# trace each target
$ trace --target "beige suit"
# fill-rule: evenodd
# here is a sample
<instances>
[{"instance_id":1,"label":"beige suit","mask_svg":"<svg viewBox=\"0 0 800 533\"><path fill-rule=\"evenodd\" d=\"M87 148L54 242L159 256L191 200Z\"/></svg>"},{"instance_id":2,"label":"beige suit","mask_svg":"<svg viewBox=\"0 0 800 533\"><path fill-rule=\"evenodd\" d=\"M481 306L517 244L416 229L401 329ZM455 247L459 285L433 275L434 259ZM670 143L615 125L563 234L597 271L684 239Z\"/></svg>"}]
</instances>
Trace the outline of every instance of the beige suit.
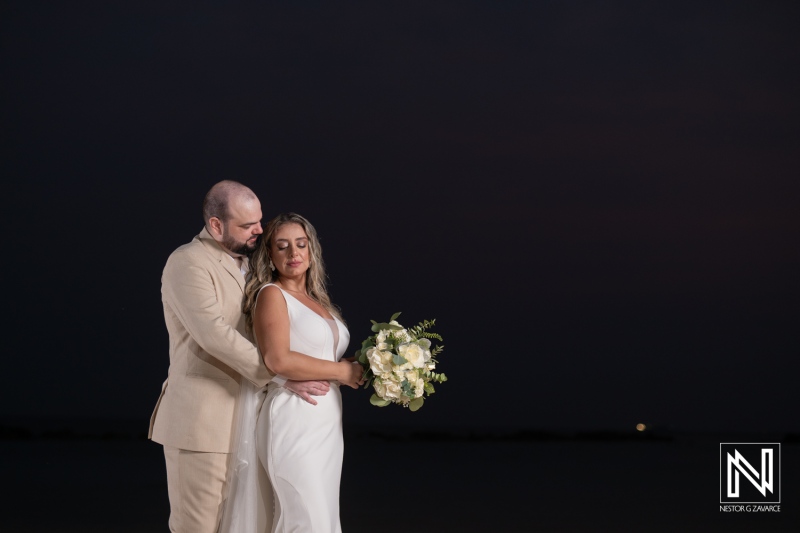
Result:
<instances>
[{"instance_id":1,"label":"beige suit","mask_svg":"<svg viewBox=\"0 0 800 533\"><path fill-rule=\"evenodd\" d=\"M204 228L191 242L178 248L170 256L162 274L162 300L169 337L169 372L151 419L149 437L165 446L171 509L170 526L173 531L215 531L218 523L228 454L231 450L235 410L241 379L246 378L261 388L272 378L246 330L242 306L245 279L236 264ZM210 492L211 503L201 501L206 495ZM189 480L196 474L201 477L194 481ZM206 466L198 466L198 460Z\"/></svg>"}]
</instances>

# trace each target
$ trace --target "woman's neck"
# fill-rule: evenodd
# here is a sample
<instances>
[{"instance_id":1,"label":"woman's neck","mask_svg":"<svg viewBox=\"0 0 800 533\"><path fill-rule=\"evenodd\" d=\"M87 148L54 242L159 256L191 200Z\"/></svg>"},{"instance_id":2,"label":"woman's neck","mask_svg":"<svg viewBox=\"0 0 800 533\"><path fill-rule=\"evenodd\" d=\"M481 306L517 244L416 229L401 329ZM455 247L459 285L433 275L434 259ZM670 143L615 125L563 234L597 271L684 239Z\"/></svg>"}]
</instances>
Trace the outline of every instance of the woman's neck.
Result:
<instances>
[{"instance_id":1,"label":"woman's neck","mask_svg":"<svg viewBox=\"0 0 800 533\"><path fill-rule=\"evenodd\" d=\"M302 277L296 278L286 278L281 276L278 281L279 284L283 289L288 291L302 294L307 295L306 286L306 279L304 274Z\"/></svg>"}]
</instances>

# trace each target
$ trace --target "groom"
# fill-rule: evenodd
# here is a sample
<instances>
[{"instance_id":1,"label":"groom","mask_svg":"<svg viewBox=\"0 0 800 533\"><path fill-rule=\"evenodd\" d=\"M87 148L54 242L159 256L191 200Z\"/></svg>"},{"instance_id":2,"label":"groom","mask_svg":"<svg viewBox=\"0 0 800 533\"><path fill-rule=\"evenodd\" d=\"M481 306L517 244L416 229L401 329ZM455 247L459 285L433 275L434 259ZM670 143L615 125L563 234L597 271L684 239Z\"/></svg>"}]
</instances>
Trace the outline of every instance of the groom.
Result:
<instances>
[{"instance_id":1,"label":"groom","mask_svg":"<svg viewBox=\"0 0 800 533\"><path fill-rule=\"evenodd\" d=\"M149 438L163 445L167 470L168 492L171 510L169 524L171 532L192 533L216 533L220 521L236 405L241 380L246 379L261 387L272 381L279 382L311 403L317 403L310 395L324 395L328 392L329 383L316 381L296 382L271 375L246 331L242 303L249 254L254 250L261 228L262 211L258 198L250 189L235 181L222 181L213 186L206 196L203 204L204 230L189 243L180 247L170 255L162 275L162 299L169 340L170 367L151 420Z\"/></svg>"}]
</instances>

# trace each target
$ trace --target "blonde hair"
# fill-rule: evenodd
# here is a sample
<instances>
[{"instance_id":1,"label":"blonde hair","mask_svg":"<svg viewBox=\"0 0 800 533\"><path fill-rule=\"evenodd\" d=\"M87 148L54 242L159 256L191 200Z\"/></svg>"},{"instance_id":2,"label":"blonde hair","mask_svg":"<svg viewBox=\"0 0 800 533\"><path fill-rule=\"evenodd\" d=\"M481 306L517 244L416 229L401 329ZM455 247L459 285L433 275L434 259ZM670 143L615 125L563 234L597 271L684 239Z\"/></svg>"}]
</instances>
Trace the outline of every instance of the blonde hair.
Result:
<instances>
[{"instance_id":1,"label":"blonde hair","mask_svg":"<svg viewBox=\"0 0 800 533\"><path fill-rule=\"evenodd\" d=\"M254 310L259 289L268 283L273 283L279 280L279 273L269 267L270 261L269 252L275 234L279 228L287 224L297 224L301 226L308 237L309 257L309 268L306 274L306 291L309 296L320 304L330 313L343 321L339 310L331 301L326 288L326 282L327 276L322 258L321 247L316 231L311 223L300 215L293 213L283 213L269 221L265 227L257 246L250 258L250 270L244 293L243 311L246 317L247 330L252 333L253 319L252 315Z\"/></svg>"}]
</instances>

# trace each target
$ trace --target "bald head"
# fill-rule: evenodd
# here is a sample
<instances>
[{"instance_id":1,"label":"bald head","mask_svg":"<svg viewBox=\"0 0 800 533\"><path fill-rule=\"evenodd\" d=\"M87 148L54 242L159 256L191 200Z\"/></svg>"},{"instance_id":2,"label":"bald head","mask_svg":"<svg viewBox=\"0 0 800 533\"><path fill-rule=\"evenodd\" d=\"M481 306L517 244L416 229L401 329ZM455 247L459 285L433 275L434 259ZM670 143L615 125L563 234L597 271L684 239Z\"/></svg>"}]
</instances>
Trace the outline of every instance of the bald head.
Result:
<instances>
[{"instance_id":1,"label":"bald head","mask_svg":"<svg viewBox=\"0 0 800 533\"><path fill-rule=\"evenodd\" d=\"M205 198L203 204L203 218L206 225L209 226L209 220L214 217L219 219L223 222L227 222L231 216L231 203L248 203L246 202L259 201L251 189L238 182L230 180L224 180L216 184L210 189Z\"/></svg>"},{"instance_id":2,"label":"bald head","mask_svg":"<svg viewBox=\"0 0 800 533\"><path fill-rule=\"evenodd\" d=\"M260 203L255 194L247 187L235 181L226 180L215 184L207 194L203 204L203 214L207 231L233 258L247 255L254 250L258 236L262 233L261 222L262 215Z\"/></svg>"}]
</instances>

